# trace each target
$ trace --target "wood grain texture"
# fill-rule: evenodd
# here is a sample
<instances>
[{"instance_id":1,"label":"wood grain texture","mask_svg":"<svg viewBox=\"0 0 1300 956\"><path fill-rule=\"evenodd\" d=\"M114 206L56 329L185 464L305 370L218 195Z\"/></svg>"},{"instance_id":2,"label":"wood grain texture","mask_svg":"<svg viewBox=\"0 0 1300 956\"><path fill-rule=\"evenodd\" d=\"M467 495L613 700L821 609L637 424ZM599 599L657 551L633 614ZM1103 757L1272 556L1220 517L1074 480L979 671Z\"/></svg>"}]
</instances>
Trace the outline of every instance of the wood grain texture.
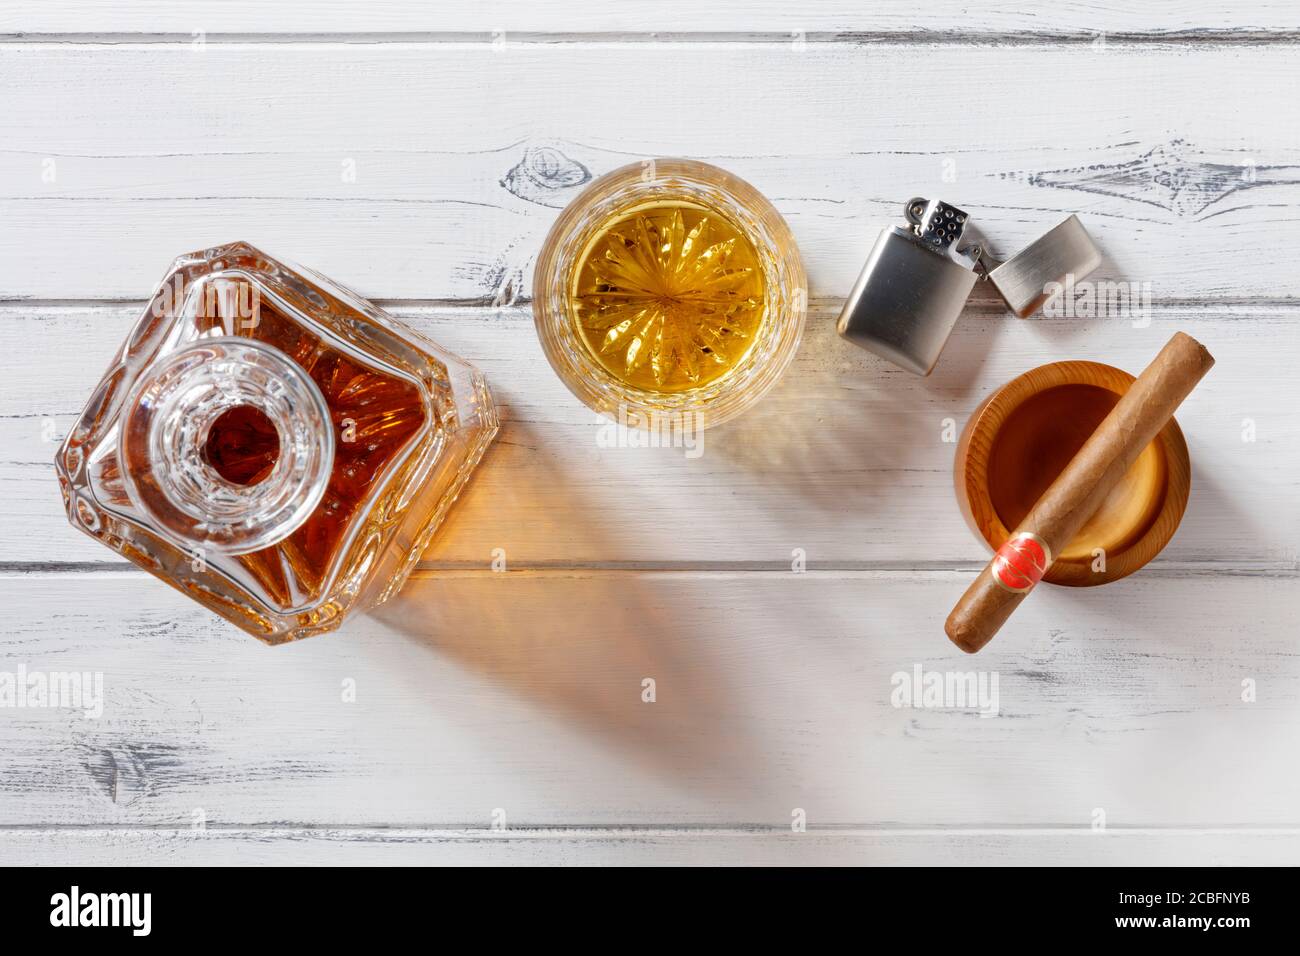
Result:
<instances>
[{"instance_id":1,"label":"wood grain texture","mask_svg":"<svg viewBox=\"0 0 1300 956\"><path fill-rule=\"evenodd\" d=\"M1300 834L1289 830L1111 830L1107 832L1018 830L964 832L947 830L814 830L796 833L769 830L657 829L464 830L395 828L302 829L276 828L143 829L35 828L0 833L0 863L63 861L76 866L241 865L567 866L794 865L818 866L1121 865L1159 866L1288 865L1300 854Z\"/></svg>"},{"instance_id":2,"label":"wood grain texture","mask_svg":"<svg viewBox=\"0 0 1300 956\"><path fill-rule=\"evenodd\" d=\"M0 670L102 672L105 714L0 706L0 863L1293 863L1300 859L1297 774L1300 482L1295 249L1300 240L1300 103L1300 18L1293 3L1261 2L1246 12L1211 3L905 4L734 2L478 4L100 3L54 0L0 9L0 598ZM484 368L503 405L505 428L462 504L400 598L338 634L271 651L257 644L66 527L51 470L54 448L174 254L242 237L345 282ZM782 384L750 414L705 436L704 451L601 446L601 424L564 390L541 357L526 301L534 253L556 214L594 176L627 162L675 153L715 162L753 181L791 222L809 270L813 305L806 342ZM987 554L963 524L951 491L952 439L984 395L1033 365L1085 358L1137 371L1179 327L1207 343L1220 362L1180 413L1194 468L1189 511L1168 550L1140 574L1087 594L1046 587L977 663L999 677L999 715L892 706L895 673L975 669L942 635L942 618ZM1149 283L1150 311L1019 322L978 292L932 378L920 381L836 340L832 320L875 235L917 193L967 204L1006 255L1077 211L1107 254L1097 278ZM639 77L695 78L703 95L669 97ZM508 573L487 571L493 548L504 548ZM809 833L788 832L794 808L806 811ZM1089 832L1100 808L1109 832Z\"/></svg>"},{"instance_id":3,"label":"wood grain texture","mask_svg":"<svg viewBox=\"0 0 1300 956\"><path fill-rule=\"evenodd\" d=\"M267 649L141 573L24 574L0 578L7 637L2 671L103 673L103 715L95 720L69 709L6 708L1 713L0 823L188 827L197 808L209 823L487 827L501 808L509 825L789 825L795 807L814 825L1089 826L1098 807L1110 826L1295 826L1300 787L1291 760L1300 705L1293 625L1300 608L1294 575L1227 577L1145 571L1103 590L1042 592L976 663L949 645L942 620L971 574L930 572L418 572L397 600L335 635ZM895 674L923 671L998 673L997 717L980 717L977 707L897 708ZM646 678L655 680L655 702L641 699ZM345 681L354 681L355 702L344 702ZM1258 699L1241 699L1248 678Z\"/></svg>"},{"instance_id":4,"label":"wood grain texture","mask_svg":"<svg viewBox=\"0 0 1300 956\"><path fill-rule=\"evenodd\" d=\"M529 309L395 308L396 315L484 369L502 407L503 431L427 558L428 566L487 567L498 547L512 566L789 567L799 548L811 568L982 566L989 552L962 520L951 482L955 442L967 418L989 392L1027 369L1062 359L1089 359L1140 372L1176 329L1185 329L1212 348L1220 363L1179 412L1193 466L1191 501L1178 532L1159 560L1206 563L1234 571L1258 567L1295 569L1300 539L1300 475L1295 466L1300 423L1284 396L1294 394L1294 357L1300 347L1300 329L1287 308L1172 308L1133 319L1019 320L1002 310L967 310L932 377L919 379L835 337L833 308L814 308L800 353L777 388L745 416L706 433L695 457L682 448L627 447L628 440L569 394L543 358ZM116 561L115 555L67 527L51 464L57 446L137 316L140 307L14 306L0 307L0 364L7 386L0 394L0 438L9 452L0 464L0 552L9 563Z\"/></svg>"},{"instance_id":5,"label":"wood grain texture","mask_svg":"<svg viewBox=\"0 0 1300 956\"><path fill-rule=\"evenodd\" d=\"M1036 5L1031 13L1020 3L985 3L976 9L961 0L937 0L922 6L903 0L877 0L869 4L840 0L793 4L780 0L743 0L705 5L686 0L642 4L599 0L545 0L523 4L502 0L481 0L460 4L429 4L404 0L379 0L360 5L340 0L318 0L307 13L300 4L231 0L217 9L198 0L155 0L107 5L87 0L47 0L5 8L0 18L0 33L189 34L196 29L219 35L270 33L309 35L336 33L382 34L531 33L542 39L575 34L638 32L659 34L789 33L911 36L947 32L964 35L1001 34L1017 37L1091 37L1101 31L1122 35L1201 37L1285 34L1300 30L1300 19L1293 5L1276 0L1252 3L1248 13L1203 0L1158 0L1141 4L1114 2L1058 2Z\"/></svg>"},{"instance_id":6,"label":"wood grain texture","mask_svg":"<svg viewBox=\"0 0 1300 956\"><path fill-rule=\"evenodd\" d=\"M532 259L554 217L592 175L651 156L684 155L720 163L758 186L789 220L806 261L812 298L839 299L852 284L875 236L913 195L941 194L971 211L1007 256L1074 211L1080 214L1107 256L1097 277L1141 282L1158 300L1300 296L1289 250L1300 244L1299 102L1260 93L1300 84L1300 60L1289 46L1211 45L1163 49L1118 46L960 47L963 74L979 78L979 95L954 95L947 71L917 70L917 63L952 53L945 44L811 45L801 51L754 43L529 45L498 51L483 43L308 46L276 45L12 45L0 46L0 85L8 100L0 121L0 298L142 298L178 253L242 237L383 299L511 301L529 289ZM666 99L655 87L616 79L665 74L691 77L706 94ZM554 76L579 95L557 95Z\"/></svg>"}]
</instances>

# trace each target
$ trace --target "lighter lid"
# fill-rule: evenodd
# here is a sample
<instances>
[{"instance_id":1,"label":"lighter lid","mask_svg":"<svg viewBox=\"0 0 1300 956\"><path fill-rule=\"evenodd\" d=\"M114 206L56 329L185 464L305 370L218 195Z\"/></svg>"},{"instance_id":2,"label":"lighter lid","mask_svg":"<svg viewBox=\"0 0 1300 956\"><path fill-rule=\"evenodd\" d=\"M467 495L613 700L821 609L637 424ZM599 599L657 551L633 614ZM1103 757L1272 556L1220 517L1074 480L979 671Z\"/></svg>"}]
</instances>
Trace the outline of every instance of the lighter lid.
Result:
<instances>
[{"instance_id":1,"label":"lighter lid","mask_svg":"<svg viewBox=\"0 0 1300 956\"><path fill-rule=\"evenodd\" d=\"M985 252L979 258L979 268L1009 306L1019 317L1024 318L1036 311L1068 278L1081 279L1095 270L1101 263L1101 252L1077 216L1072 215L1003 263L998 263Z\"/></svg>"}]
</instances>

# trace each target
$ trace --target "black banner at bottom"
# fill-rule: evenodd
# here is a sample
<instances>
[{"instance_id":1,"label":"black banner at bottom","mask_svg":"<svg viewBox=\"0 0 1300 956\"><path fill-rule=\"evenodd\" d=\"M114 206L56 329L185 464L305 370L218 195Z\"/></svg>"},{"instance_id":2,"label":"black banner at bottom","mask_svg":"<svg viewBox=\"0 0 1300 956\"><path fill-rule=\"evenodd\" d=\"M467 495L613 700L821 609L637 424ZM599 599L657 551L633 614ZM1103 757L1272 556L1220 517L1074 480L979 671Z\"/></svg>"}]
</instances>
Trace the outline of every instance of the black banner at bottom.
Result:
<instances>
[{"instance_id":1,"label":"black banner at bottom","mask_svg":"<svg viewBox=\"0 0 1300 956\"><path fill-rule=\"evenodd\" d=\"M565 925L565 933L619 932L660 934L677 923L694 936L702 929L727 934L730 941L771 931L773 919L792 932L814 936L848 931L862 941L877 933L938 941L934 934L977 932L1008 941L1119 939L1183 944L1197 938L1225 945L1293 934L1295 871L1284 869L1206 868L1119 869L945 868L873 869L635 869L496 870L245 868L4 869L0 907L7 941L99 943L196 940L208 943L252 941L331 944L374 940L392 933L441 933L455 920L463 930L477 923L494 944L517 933L539 943Z\"/></svg>"}]
</instances>

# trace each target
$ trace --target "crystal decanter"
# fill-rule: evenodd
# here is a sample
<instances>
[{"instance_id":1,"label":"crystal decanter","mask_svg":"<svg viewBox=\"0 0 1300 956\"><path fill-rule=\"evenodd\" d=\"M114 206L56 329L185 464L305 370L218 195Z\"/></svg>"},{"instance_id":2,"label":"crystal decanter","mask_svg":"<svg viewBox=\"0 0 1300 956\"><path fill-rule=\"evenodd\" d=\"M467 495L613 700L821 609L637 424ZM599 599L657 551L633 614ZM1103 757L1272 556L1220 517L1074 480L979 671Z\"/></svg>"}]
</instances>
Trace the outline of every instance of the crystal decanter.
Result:
<instances>
[{"instance_id":1,"label":"crystal decanter","mask_svg":"<svg viewBox=\"0 0 1300 956\"><path fill-rule=\"evenodd\" d=\"M243 242L182 256L174 262L59 451L56 466L71 523L268 644L276 644L336 629L347 614L380 604L400 589L497 431L498 418L482 373L351 292L315 273L277 261Z\"/></svg>"}]
</instances>

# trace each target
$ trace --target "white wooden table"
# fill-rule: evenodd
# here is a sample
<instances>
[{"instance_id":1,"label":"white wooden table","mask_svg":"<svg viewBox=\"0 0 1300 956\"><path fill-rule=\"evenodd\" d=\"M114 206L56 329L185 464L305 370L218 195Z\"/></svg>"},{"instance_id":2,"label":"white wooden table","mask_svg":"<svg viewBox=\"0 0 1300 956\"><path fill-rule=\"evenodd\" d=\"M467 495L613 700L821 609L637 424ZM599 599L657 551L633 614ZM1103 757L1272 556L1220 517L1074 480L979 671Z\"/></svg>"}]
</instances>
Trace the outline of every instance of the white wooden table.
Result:
<instances>
[{"instance_id":1,"label":"white wooden table","mask_svg":"<svg viewBox=\"0 0 1300 956\"><path fill-rule=\"evenodd\" d=\"M95 721L67 709L0 709L0 862L796 862L1295 862L1300 859L1300 452L1300 269L1300 13L1292 2L1066 3L1028 13L1024 4L745 1L713 12L693 0L664 3L122 3L46 0L0 11L0 586L4 602L0 670L103 672L104 715ZM467 496L399 599L334 635L268 650L66 526L51 463L58 442L173 255L241 238L345 282L484 368L503 407L504 427ZM706 435L704 453L598 446L599 421L564 390L540 354L527 299L533 257L552 219L590 177L634 159L686 155L726 166L759 187L792 223L810 276L812 307L805 343L781 385L751 413ZM1042 589L989 649L972 660L947 644L941 621L986 556L954 504L945 419L960 424L992 387L1039 363L1077 357L1140 370L1176 328L1205 341L1219 363L1179 413L1193 455L1194 489L1183 527L1157 563L1104 590ZM918 380L836 339L832 321L877 231L918 193L964 204L1010 252L1077 211L1107 253L1099 278L1151 283L1151 314L1018 321L987 296L973 302L931 379ZM1001 715L891 706L891 675L914 668L997 672Z\"/></svg>"}]
</instances>

